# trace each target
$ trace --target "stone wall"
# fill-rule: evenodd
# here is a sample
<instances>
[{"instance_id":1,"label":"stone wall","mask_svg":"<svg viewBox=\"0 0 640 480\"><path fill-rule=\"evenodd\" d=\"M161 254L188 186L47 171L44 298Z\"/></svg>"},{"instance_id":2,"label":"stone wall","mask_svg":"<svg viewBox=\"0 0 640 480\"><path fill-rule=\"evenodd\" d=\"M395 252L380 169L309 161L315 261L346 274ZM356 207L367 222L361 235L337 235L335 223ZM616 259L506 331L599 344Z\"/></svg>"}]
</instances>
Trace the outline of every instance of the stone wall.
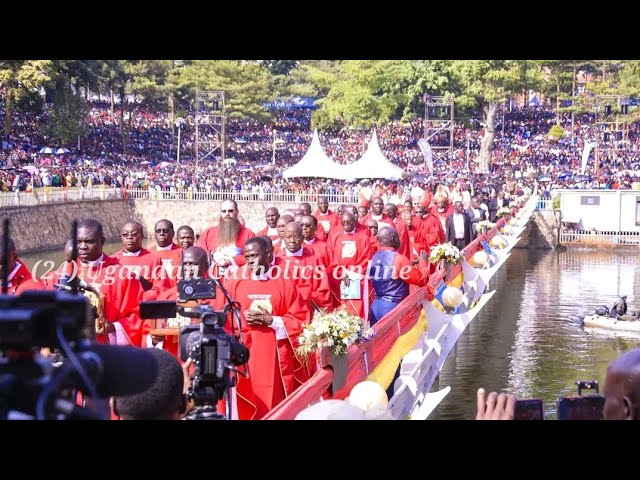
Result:
<instances>
[{"instance_id":1,"label":"stone wall","mask_svg":"<svg viewBox=\"0 0 640 480\"><path fill-rule=\"evenodd\" d=\"M518 243L515 248L553 249L557 247L557 232L555 214L551 211L535 211L528 222L527 227L521 235L521 239Z\"/></svg>"},{"instance_id":2,"label":"stone wall","mask_svg":"<svg viewBox=\"0 0 640 480\"><path fill-rule=\"evenodd\" d=\"M122 200L105 200L103 201L92 201L52 204L24 207L5 207L0 210L0 219L10 218L10 234L20 253L32 253L47 250L62 248L70 235L72 219L94 218L102 223L107 241L117 241L120 237L120 229L128 219L139 220L131 204Z\"/></svg>"}]
</instances>

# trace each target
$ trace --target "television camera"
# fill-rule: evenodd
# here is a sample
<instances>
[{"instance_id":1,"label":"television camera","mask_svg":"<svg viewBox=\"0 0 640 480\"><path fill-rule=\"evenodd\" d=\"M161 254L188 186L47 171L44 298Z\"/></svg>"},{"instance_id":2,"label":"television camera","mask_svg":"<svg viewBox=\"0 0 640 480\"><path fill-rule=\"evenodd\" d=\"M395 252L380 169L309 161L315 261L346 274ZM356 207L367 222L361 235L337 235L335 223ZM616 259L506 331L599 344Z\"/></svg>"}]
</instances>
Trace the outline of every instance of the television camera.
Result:
<instances>
[{"instance_id":1,"label":"television camera","mask_svg":"<svg viewBox=\"0 0 640 480\"><path fill-rule=\"evenodd\" d=\"M113 395L129 395L143 391L152 385L158 373L158 366L154 358L139 349L95 344L94 312L86 298L78 294L79 282L61 280L60 291L46 290L31 290L18 295L8 295L9 221L5 219L2 243L2 293L0 297L0 419L109 419L110 415L103 399ZM53 362L40 356L41 347L61 351L60 362ZM76 402L76 392L81 392L92 399L94 407L79 406ZM74 221L73 236L76 245L76 225ZM131 363L137 366L132 372ZM77 255L74 246L73 259Z\"/></svg>"},{"instance_id":2,"label":"television camera","mask_svg":"<svg viewBox=\"0 0 640 480\"><path fill-rule=\"evenodd\" d=\"M185 419L221 419L225 417L217 413L216 403L224 398L226 402L226 418L231 418L231 401L228 390L237 384L237 373L248 377L248 368L246 364L249 358L249 350L241 341L240 333L241 323L238 304L231 299L225 289L216 279L200 278L192 278L178 281L178 301L148 301L140 303L140 316L146 319L173 318L178 314L188 318L199 319L199 324L182 325L179 332L179 355L183 362L191 358L195 368L188 394L189 399L193 400L195 407ZM207 304L201 304L197 301L215 299L218 288L225 295L226 305L222 311L217 311ZM236 318L239 334L234 333L233 322L230 334L224 328L230 313ZM243 371L235 368L245 365Z\"/></svg>"}]
</instances>

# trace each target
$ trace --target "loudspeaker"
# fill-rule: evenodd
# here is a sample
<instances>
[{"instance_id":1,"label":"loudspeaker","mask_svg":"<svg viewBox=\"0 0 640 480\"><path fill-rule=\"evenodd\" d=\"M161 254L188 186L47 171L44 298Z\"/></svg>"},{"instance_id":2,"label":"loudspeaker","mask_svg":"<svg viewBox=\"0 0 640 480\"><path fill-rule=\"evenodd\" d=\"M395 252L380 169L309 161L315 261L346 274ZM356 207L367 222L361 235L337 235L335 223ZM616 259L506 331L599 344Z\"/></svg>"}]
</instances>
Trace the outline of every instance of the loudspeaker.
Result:
<instances>
[{"instance_id":1,"label":"loudspeaker","mask_svg":"<svg viewBox=\"0 0 640 480\"><path fill-rule=\"evenodd\" d=\"M617 141L621 141L622 139L622 131L616 131L615 133L615 137Z\"/></svg>"},{"instance_id":2,"label":"loudspeaker","mask_svg":"<svg viewBox=\"0 0 640 480\"><path fill-rule=\"evenodd\" d=\"M622 104L621 107L621 112L622 114L626 114L628 113L628 109L629 105L627 104Z\"/></svg>"},{"instance_id":3,"label":"loudspeaker","mask_svg":"<svg viewBox=\"0 0 640 480\"><path fill-rule=\"evenodd\" d=\"M605 110L605 115L611 115L612 109L611 105L606 104L605 107L604 112Z\"/></svg>"}]
</instances>

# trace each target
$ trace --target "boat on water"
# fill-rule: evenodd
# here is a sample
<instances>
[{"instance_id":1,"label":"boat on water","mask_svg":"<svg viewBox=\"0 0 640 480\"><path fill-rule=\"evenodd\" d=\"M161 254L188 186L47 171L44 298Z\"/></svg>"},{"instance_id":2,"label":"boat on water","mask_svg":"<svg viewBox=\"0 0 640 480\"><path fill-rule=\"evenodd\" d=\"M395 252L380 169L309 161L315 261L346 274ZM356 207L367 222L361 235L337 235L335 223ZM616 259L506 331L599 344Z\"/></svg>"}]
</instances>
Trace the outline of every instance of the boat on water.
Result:
<instances>
[{"instance_id":1,"label":"boat on water","mask_svg":"<svg viewBox=\"0 0 640 480\"><path fill-rule=\"evenodd\" d=\"M437 376L465 328L496 292L486 290L489 280L505 262L531 216L538 199L532 195L525 204L513 209L511 214L499 220L492 229L480 235L462 251L463 260L446 268L442 263L429 280L436 294L433 300L427 300L424 287L416 290L372 327L374 333L370 340L349 346L347 355L338 358L327 355L318 355L318 369L312 377L266 415L263 420L290 420L311 404L327 399L346 399L355 385L365 380L374 381L384 388L389 387L400 364L400 375L393 385L394 394L388 402L386 418L399 419L425 420L452 388L448 385L437 392L430 392ZM459 289L457 306L450 305L448 292Z\"/></svg>"},{"instance_id":2,"label":"boat on water","mask_svg":"<svg viewBox=\"0 0 640 480\"><path fill-rule=\"evenodd\" d=\"M581 320L585 327L593 327L610 330L632 332L640 332L640 321L624 321L611 317L594 313L586 316Z\"/></svg>"}]
</instances>

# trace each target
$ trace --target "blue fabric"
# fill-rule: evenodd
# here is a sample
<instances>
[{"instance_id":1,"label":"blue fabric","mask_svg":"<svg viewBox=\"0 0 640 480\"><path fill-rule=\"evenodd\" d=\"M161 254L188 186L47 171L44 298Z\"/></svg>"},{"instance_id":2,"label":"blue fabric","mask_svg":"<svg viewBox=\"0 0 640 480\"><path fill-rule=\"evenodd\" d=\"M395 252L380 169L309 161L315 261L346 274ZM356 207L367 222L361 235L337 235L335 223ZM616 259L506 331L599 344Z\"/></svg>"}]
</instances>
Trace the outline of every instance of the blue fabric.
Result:
<instances>
[{"instance_id":1,"label":"blue fabric","mask_svg":"<svg viewBox=\"0 0 640 480\"><path fill-rule=\"evenodd\" d=\"M371 310L369 318L370 322L370 326L374 325L388 313L396 307L400 302L396 302L388 301L376 298L372 303Z\"/></svg>"},{"instance_id":2,"label":"blue fabric","mask_svg":"<svg viewBox=\"0 0 640 480\"><path fill-rule=\"evenodd\" d=\"M401 279L392 280L393 266L394 259L398 255L398 251L382 250L376 253L372 259L369 271L369 275L372 280L373 287L376 299L381 299L398 303L409 295L409 287L408 283Z\"/></svg>"}]
</instances>

